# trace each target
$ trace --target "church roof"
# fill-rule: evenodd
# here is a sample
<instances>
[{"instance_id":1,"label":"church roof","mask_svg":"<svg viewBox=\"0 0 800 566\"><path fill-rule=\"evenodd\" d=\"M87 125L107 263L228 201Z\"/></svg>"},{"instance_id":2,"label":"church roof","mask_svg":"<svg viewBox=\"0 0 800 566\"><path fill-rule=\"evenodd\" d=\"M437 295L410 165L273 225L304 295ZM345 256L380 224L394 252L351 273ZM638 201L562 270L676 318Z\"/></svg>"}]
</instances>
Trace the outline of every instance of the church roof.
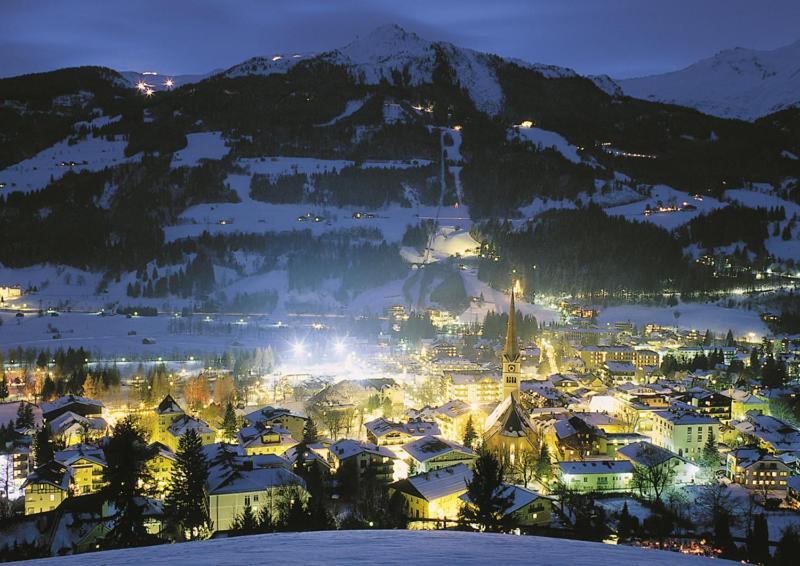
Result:
<instances>
[{"instance_id":1,"label":"church roof","mask_svg":"<svg viewBox=\"0 0 800 566\"><path fill-rule=\"evenodd\" d=\"M487 436L491 436L495 434L500 434L504 436L520 437L527 436L533 430L529 420L522 406L521 407L516 395L509 395L499 404L487 419L486 424Z\"/></svg>"}]
</instances>

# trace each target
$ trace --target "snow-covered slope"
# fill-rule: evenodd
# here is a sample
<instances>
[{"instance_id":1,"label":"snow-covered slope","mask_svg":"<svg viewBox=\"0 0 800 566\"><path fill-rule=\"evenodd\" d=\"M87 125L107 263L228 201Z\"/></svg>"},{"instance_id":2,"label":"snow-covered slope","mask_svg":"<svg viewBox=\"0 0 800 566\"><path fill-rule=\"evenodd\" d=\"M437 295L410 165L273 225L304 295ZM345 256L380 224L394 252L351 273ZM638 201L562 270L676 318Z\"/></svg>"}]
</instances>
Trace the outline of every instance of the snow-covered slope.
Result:
<instances>
[{"instance_id":1,"label":"snow-covered slope","mask_svg":"<svg viewBox=\"0 0 800 566\"><path fill-rule=\"evenodd\" d=\"M30 561L31 565L68 565L97 566L111 564L118 566L138 565L192 564L196 566L227 564L260 564L276 560L283 564L412 564L421 565L462 564L486 564L496 562L500 557L504 564L521 564L591 566L601 563L618 565L637 564L679 564L696 565L725 563L720 561L668 552L553 538L442 531L351 531L271 534L208 541L112 551Z\"/></svg>"},{"instance_id":2,"label":"snow-covered slope","mask_svg":"<svg viewBox=\"0 0 800 566\"><path fill-rule=\"evenodd\" d=\"M455 82L466 89L478 109L493 115L500 112L503 101L503 92L494 70L501 57L456 46L450 43L429 41L396 25L384 25L340 48L319 54L316 58L345 67L354 79L365 84L378 84L383 78L392 83L396 76L412 85L417 85L432 82L438 55L443 56L453 72ZM267 75L286 72L300 61L315 57L308 54L296 54L253 58L226 71L226 76ZM534 64L513 60L517 64L534 70L548 77L577 76L572 70L550 65Z\"/></svg>"},{"instance_id":3,"label":"snow-covered slope","mask_svg":"<svg viewBox=\"0 0 800 566\"><path fill-rule=\"evenodd\" d=\"M762 51L740 48L726 50L681 70L663 74L617 81L627 96L677 104L696 108L705 113L722 117L751 120L800 103L800 40L790 45L769 51Z\"/></svg>"}]
</instances>

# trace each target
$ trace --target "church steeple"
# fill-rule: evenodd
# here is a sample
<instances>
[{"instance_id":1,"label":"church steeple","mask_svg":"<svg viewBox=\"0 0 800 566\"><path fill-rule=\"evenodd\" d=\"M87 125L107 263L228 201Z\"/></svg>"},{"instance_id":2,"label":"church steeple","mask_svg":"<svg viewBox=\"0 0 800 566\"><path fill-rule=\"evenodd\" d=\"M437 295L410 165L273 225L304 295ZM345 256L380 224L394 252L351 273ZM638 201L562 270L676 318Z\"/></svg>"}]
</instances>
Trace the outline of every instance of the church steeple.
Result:
<instances>
[{"instance_id":1,"label":"church steeple","mask_svg":"<svg viewBox=\"0 0 800 566\"><path fill-rule=\"evenodd\" d=\"M502 355L502 366L503 394L504 398L510 396L516 395L519 391L519 383L521 376L520 363L521 357L517 341L515 326L516 311L515 306L515 295L513 285L512 286L509 309L509 315L505 343Z\"/></svg>"},{"instance_id":2,"label":"church steeple","mask_svg":"<svg viewBox=\"0 0 800 566\"><path fill-rule=\"evenodd\" d=\"M512 358L518 356L519 353L515 329L515 320L516 316L515 303L515 293L513 285L511 291L507 330L503 354L505 358Z\"/></svg>"}]
</instances>

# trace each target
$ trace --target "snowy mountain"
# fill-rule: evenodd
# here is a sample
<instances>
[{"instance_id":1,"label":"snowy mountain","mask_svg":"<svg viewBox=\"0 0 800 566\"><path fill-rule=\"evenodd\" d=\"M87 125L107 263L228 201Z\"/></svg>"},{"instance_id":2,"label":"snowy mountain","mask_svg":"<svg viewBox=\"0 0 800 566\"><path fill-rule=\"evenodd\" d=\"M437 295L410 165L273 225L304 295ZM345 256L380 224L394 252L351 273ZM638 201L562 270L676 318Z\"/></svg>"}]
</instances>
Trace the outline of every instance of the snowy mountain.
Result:
<instances>
[{"instance_id":1,"label":"snowy mountain","mask_svg":"<svg viewBox=\"0 0 800 566\"><path fill-rule=\"evenodd\" d=\"M544 566L563 564L594 566L599 563L623 565L633 564L683 564L699 566L703 564L719 564L727 562L669 552L552 538L444 531L400 531L348 531L268 534L207 541L101 552L29 561L29 565L95 566L114 564L119 566L147 564L158 565L189 563L199 566L223 564L260 564L265 562L266 553L285 564L399 564L436 565L449 563L484 564L495 562L500 555L505 564L530 564L533 556Z\"/></svg>"},{"instance_id":2,"label":"snowy mountain","mask_svg":"<svg viewBox=\"0 0 800 566\"><path fill-rule=\"evenodd\" d=\"M456 83L467 91L478 109L492 115L499 113L503 103L503 91L496 73L497 64L504 60L497 56L459 47L447 42L433 42L425 39L396 25L385 25L377 28L343 47L314 56L306 54L280 55L269 57L255 57L226 71L225 75L230 77L246 75L268 75L285 72L301 61L311 59L316 59L345 67L353 79L361 84L375 85L386 79L391 85L397 83L414 86L433 82L434 73L440 61L446 62L454 74L453 78ZM533 64L517 60L508 60L521 66L536 71L549 78L578 76L572 70L550 65Z\"/></svg>"},{"instance_id":3,"label":"snowy mountain","mask_svg":"<svg viewBox=\"0 0 800 566\"><path fill-rule=\"evenodd\" d=\"M616 81L626 94L633 97L693 107L705 113L721 117L754 120L760 117L800 103L800 40L790 45L769 51L762 51L740 48L726 50L681 70L664 74L621 80Z\"/></svg>"}]
</instances>

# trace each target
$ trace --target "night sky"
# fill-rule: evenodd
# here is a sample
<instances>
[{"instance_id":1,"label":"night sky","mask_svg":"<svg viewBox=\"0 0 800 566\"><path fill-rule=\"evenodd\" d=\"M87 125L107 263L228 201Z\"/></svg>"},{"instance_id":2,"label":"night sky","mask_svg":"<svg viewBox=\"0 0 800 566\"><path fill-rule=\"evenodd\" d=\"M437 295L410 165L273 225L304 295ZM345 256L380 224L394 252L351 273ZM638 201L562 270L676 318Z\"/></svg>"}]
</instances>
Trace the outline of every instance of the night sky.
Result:
<instances>
[{"instance_id":1,"label":"night sky","mask_svg":"<svg viewBox=\"0 0 800 566\"><path fill-rule=\"evenodd\" d=\"M800 2L796 0L413 0L227 0L1 0L0 5L0 77L85 64L100 64L120 70L155 70L168 74L201 73L230 66L250 57L290 51L321 51L338 47L381 24L396 23L428 39L450 41L459 45L530 61L568 66L584 74L603 73L620 78L675 70L727 47L741 46L768 50L800 39Z\"/></svg>"}]
</instances>

